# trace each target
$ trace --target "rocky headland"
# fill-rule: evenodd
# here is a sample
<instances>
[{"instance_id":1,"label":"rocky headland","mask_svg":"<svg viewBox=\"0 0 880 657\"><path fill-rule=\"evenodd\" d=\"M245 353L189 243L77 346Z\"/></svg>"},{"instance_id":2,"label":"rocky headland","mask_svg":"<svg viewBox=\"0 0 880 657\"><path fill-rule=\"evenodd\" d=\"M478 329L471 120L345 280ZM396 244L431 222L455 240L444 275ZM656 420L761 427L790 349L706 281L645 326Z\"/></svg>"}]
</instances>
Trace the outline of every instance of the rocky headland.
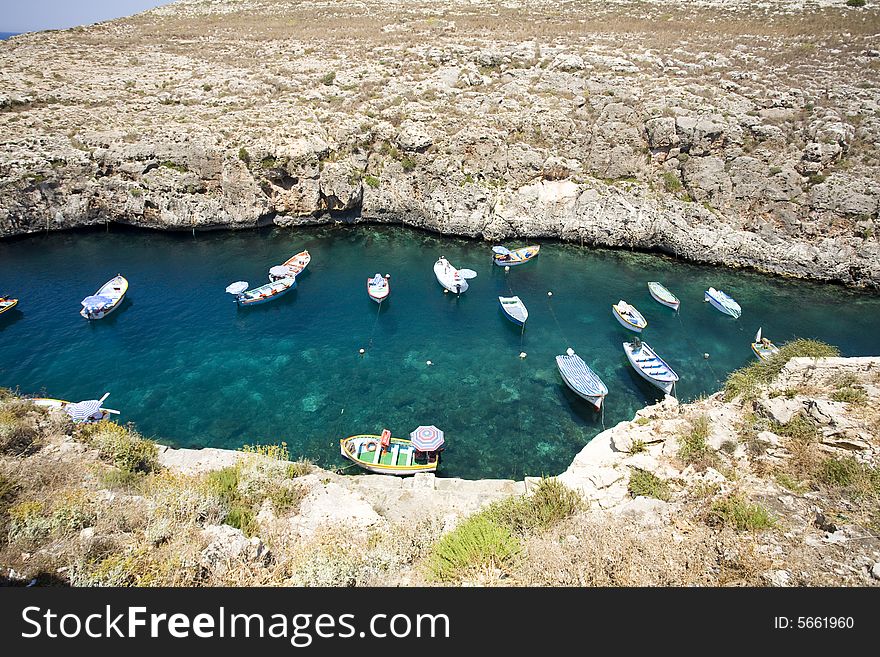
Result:
<instances>
[{"instance_id":1,"label":"rocky headland","mask_svg":"<svg viewBox=\"0 0 880 657\"><path fill-rule=\"evenodd\" d=\"M584 447L566 471L551 479L469 481L423 474L409 478L340 474L300 461L289 462L285 446L250 447L243 451L170 449L143 440L131 429L106 422L84 427L5 392L0 400L0 580L15 584L130 585L412 585L435 584L546 585L880 585L880 358L798 357L735 372L722 392L686 405L670 397L603 432Z\"/></svg>"},{"instance_id":2,"label":"rocky headland","mask_svg":"<svg viewBox=\"0 0 880 657\"><path fill-rule=\"evenodd\" d=\"M333 221L398 222L431 230L481 238L550 237L593 245L657 250L688 259L876 288L880 285L880 243L877 232L880 197L880 65L878 8L848 6L844 0L743 2L734 0L678 1L418 0L402 3L385 0L283 2L279 0L182 0L133 17L71 30L20 35L0 44L0 237L113 222L171 230L289 226Z\"/></svg>"}]
</instances>

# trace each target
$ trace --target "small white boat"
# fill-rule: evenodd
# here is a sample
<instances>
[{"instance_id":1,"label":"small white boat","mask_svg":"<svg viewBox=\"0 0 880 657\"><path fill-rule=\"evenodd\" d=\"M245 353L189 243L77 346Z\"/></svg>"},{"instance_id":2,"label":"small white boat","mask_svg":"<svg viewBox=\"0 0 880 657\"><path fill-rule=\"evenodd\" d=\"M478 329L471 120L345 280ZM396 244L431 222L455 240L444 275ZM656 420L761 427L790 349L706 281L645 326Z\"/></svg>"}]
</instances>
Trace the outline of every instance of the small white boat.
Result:
<instances>
[{"instance_id":1,"label":"small white boat","mask_svg":"<svg viewBox=\"0 0 880 657\"><path fill-rule=\"evenodd\" d=\"M524 264L538 255L540 250L540 245L532 245L513 250L508 250L505 246L493 246L493 260L496 265L501 266L514 266Z\"/></svg>"},{"instance_id":2,"label":"small white boat","mask_svg":"<svg viewBox=\"0 0 880 657\"><path fill-rule=\"evenodd\" d=\"M0 314L13 309L18 303L18 299L13 298L2 295L0 295Z\"/></svg>"},{"instance_id":3,"label":"small white boat","mask_svg":"<svg viewBox=\"0 0 880 657\"><path fill-rule=\"evenodd\" d=\"M558 368L563 380L570 389L578 395L600 409L605 397L608 392L608 388L595 372L569 347L564 355L557 355L556 360Z\"/></svg>"},{"instance_id":4,"label":"small white boat","mask_svg":"<svg viewBox=\"0 0 880 657\"><path fill-rule=\"evenodd\" d=\"M478 276L475 271L468 269L457 270L445 257L441 256L434 266L434 273L439 283L448 291L457 294L461 294L468 290L469 285L467 281Z\"/></svg>"},{"instance_id":5,"label":"small white boat","mask_svg":"<svg viewBox=\"0 0 880 657\"><path fill-rule=\"evenodd\" d=\"M129 286L128 281L120 274L104 284L93 296L86 297L81 303L83 307L80 313L83 317L90 320L103 318L115 310L121 305Z\"/></svg>"},{"instance_id":6,"label":"small white boat","mask_svg":"<svg viewBox=\"0 0 880 657\"><path fill-rule=\"evenodd\" d=\"M307 267L310 262L311 257L308 251L305 250L296 254L280 265L270 268L269 273L269 280L273 282L280 279L290 277L297 277Z\"/></svg>"},{"instance_id":7,"label":"small white boat","mask_svg":"<svg viewBox=\"0 0 880 657\"><path fill-rule=\"evenodd\" d=\"M380 304L384 300L390 295L390 274L386 274L384 278L381 274L377 273L374 277L367 279L367 290L370 298Z\"/></svg>"},{"instance_id":8,"label":"small white boat","mask_svg":"<svg viewBox=\"0 0 880 657\"><path fill-rule=\"evenodd\" d=\"M120 414L120 411L101 407L103 403L109 395L107 392L100 400L91 400L74 403L63 400L48 398L35 398L31 400L33 404L44 408L64 410L67 414L74 422L91 423L98 422L102 420L108 419L111 414Z\"/></svg>"},{"instance_id":9,"label":"small white boat","mask_svg":"<svg viewBox=\"0 0 880 657\"><path fill-rule=\"evenodd\" d=\"M762 337L762 331L760 327L756 334L754 341L751 346L752 349L755 354L760 360L764 361L768 360L778 353L780 349L769 340Z\"/></svg>"},{"instance_id":10,"label":"small white boat","mask_svg":"<svg viewBox=\"0 0 880 657\"><path fill-rule=\"evenodd\" d=\"M640 312L636 308L621 299L617 304L612 304L613 313L620 324L626 328L639 333L647 326L647 322Z\"/></svg>"},{"instance_id":11,"label":"small white boat","mask_svg":"<svg viewBox=\"0 0 880 657\"><path fill-rule=\"evenodd\" d=\"M680 301L670 290L660 283L655 281L647 283L648 288L651 295L658 303L671 308L677 311L680 305Z\"/></svg>"},{"instance_id":12,"label":"small white boat","mask_svg":"<svg viewBox=\"0 0 880 657\"><path fill-rule=\"evenodd\" d=\"M518 296L506 297L499 296L498 298L501 308L504 313L511 321L522 327L528 318L528 310L524 304Z\"/></svg>"},{"instance_id":13,"label":"small white boat","mask_svg":"<svg viewBox=\"0 0 880 657\"><path fill-rule=\"evenodd\" d=\"M666 362L648 345L636 338L632 343L627 342L623 343L624 350L631 365L641 377L667 394L672 394L675 383L679 380L678 376Z\"/></svg>"},{"instance_id":14,"label":"small white boat","mask_svg":"<svg viewBox=\"0 0 880 657\"><path fill-rule=\"evenodd\" d=\"M731 316L737 319L741 316L741 307L732 297L720 290L711 287L705 291L704 299L721 312Z\"/></svg>"},{"instance_id":15,"label":"small white boat","mask_svg":"<svg viewBox=\"0 0 880 657\"><path fill-rule=\"evenodd\" d=\"M280 297L296 287L296 277L288 277L279 279L273 282L248 290L248 283L244 281L240 281L230 285L226 288L226 292L232 294L236 303L241 306L255 305L264 303Z\"/></svg>"}]
</instances>

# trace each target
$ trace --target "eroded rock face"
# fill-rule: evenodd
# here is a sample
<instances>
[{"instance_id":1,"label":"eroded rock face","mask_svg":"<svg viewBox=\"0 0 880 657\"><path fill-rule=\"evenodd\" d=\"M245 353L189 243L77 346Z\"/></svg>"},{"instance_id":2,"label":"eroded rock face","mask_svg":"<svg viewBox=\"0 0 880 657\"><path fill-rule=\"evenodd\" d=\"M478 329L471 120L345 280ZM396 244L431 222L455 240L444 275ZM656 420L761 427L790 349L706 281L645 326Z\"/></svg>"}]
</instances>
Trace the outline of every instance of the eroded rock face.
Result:
<instances>
[{"instance_id":1,"label":"eroded rock face","mask_svg":"<svg viewBox=\"0 0 880 657\"><path fill-rule=\"evenodd\" d=\"M479 22L431 20L433 6L369 0L356 6L219 0L211 3L177 2L137 17L61 32L23 35L1 43L4 88L0 103L0 236L114 222L165 229L245 228L272 221L285 227L330 221L339 213L366 221L388 221L487 239L544 236L600 245L657 249L690 259L870 286L880 286L880 253L876 225L880 210L878 93L866 29L853 13L833 8L849 35L823 34L827 47L814 52L810 76L780 74L777 58L802 44L795 25L812 9L778 4L759 10L745 3L725 7L744 25L767 25L767 10L780 29L761 39L727 34L712 22L714 6L681 8L647 2L633 18L626 6L589 1L565 9L570 19L588 24L588 40L561 29L538 42L520 26L545 21L553 5L526 1L515 13L497 0L453 1L454 10ZM304 27L318 14L329 31L361 15L380 19L381 29L360 25L331 54L315 51ZM694 28L686 43L653 40L655 21L685 12ZM622 16L631 22L635 37L599 30ZM175 37L182 23L201 39L182 47ZM52 74L34 68L31 62L50 58ZM218 15L233 29L221 33L212 28Z\"/></svg>"}]
</instances>

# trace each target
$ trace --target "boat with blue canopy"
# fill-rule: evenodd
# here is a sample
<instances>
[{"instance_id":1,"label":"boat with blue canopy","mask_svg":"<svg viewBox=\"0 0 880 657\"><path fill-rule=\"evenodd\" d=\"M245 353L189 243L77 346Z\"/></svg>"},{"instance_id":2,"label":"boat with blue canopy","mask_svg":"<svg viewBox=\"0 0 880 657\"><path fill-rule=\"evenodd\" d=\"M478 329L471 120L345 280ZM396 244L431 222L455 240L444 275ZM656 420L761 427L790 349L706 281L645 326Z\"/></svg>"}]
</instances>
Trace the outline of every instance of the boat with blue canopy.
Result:
<instances>
[{"instance_id":1,"label":"boat with blue canopy","mask_svg":"<svg viewBox=\"0 0 880 657\"><path fill-rule=\"evenodd\" d=\"M129 285L128 281L121 275L117 275L106 283L93 295L85 298L81 303L83 307L80 313L83 317L89 320L102 319L115 310L120 306L127 292Z\"/></svg>"}]
</instances>

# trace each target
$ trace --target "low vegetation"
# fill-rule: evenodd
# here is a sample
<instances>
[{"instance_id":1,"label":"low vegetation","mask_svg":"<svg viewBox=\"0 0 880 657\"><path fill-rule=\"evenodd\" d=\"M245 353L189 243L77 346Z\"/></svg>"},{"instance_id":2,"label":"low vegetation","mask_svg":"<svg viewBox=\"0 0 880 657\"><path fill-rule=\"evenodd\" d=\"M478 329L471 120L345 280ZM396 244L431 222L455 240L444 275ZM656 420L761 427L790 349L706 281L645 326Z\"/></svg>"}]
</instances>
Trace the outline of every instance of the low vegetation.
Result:
<instances>
[{"instance_id":1,"label":"low vegetation","mask_svg":"<svg viewBox=\"0 0 880 657\"><path fill-rule=\"evenodd\" d=\"M631 472L628 487L629 494L633 497L641 496L654 498L665 501L669 500L671 496L671 491L668 483L652 473L643 469L633 467Z\"/></svg>"},{"instance_id":2,"label":"low vegetation","mask_svg":"<svg viewBox=\"0 0 880 657\"><path fill-rule=\"evenodd\" d=\"M739 397L742 401L749 401L755 398L762 387L771 383L778 375L789 360L798 357L807 357L818 358L838 356L840 351L835 347L816 340L798 339L781 346L779 352L768 360L755 362L743 368L736 370L727 378L724 388L724 397L727 402Z\"/></svg>"},{"instance_id":3,"label":"low vegetation","mask_svg":"<svg viewBox=\"0 0 880 657\"><path fill-rule=\"evenodd\" d=\"M725 525L739 530L756 531L768 529L774 526L775 522L766 509L759 504L750 502L740 495L732 494L716 501L712 504L707 517L707 522L711 525Z\"/></svg>"},{"instance_id":4,"label":"low vegetation","mask_svg":"<svg viewBox=\"0 0 880 657\"><path fill-rule=\"evenodd\" d=\"M715 465L717 461L717 457L714 451L706 442L710 432L710 422L707 415L698 415L690 420L690 427L678 435L679 447L678 456L686 465L692 465L699 470Z\"/></svg>"}]
</instances>

